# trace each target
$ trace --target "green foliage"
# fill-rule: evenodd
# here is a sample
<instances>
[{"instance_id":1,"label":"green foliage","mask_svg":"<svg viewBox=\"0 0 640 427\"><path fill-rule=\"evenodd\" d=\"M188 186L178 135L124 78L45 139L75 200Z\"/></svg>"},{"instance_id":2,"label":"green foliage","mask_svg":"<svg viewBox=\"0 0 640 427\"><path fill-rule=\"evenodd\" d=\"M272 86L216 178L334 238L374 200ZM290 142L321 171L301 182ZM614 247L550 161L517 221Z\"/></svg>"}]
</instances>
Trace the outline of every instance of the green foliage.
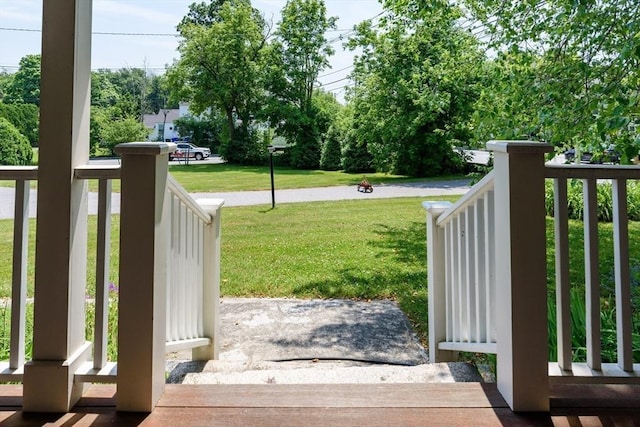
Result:
<instances>
[{"instance_id":1,"label":"green foliage","mask_svg":"<svg viewBox=\"0 0 640 427\"><path fill-rule=\"evenodd\" d=\"M209 26L220 21L220 14L221 6L228 0L212 0L209 2L192 3L189 7L189 12L180 22L177 27L178 31L182 34L186 27L190 25Z\"/></svg>"},{"instance_id":2,"label":"green foliage","mask_svg":"<svg viewBox=\"0 0 640 427\"><path fill-rule=\"evenodd\" d=\"M240 165L262 165L266 164L268 152L267 145L263 137L262 133L255 128L251 127L242 127L234 133L234 139L224 139L220 146L219 155L229 162Z\"/></svg>"},{"instance_id":3,"label":"green foliage","mask_svg":"<svg viewBox=\"0 0 640 427\"><path fill-rule=\"evenodd\" d=\"M293 144L287 155L292 166L303 169L314 169L319 168L322 140L340 106L332 95L313 89L320 72L328 67L328 58L335 52L324 36L328 30L336 28L336 18L326 16L326 8L323 0L288 0L282 11L282 19L276 32L276 38L269 49L267 58L271 67L268 76L267 86L271 97L266 114L272 123L278 123L278 134L284 137Z\"/></svg>"},{"instance_id":4,"label":"green foliage","mask_svg":"<svg viewBox=\"0 0 640 427\"><path fill-rule=\"evenodd\" d=\"M3 101L6 103L25 103L39 105L40 99L40 82L41 72L40 67L41 55L27 55L19 61L19 68L10 81L5 90Z\"/></svg>"},{"instance_id":5,"label":"green foliage","mask_svg":"<svg viewBox=\"0 0 640 427\"><path fill-rule=\"evenodd\" d=\"M630 0L615 0L603 2L556 0L541 2L505 2L498 0L466 0L466 6L475 14L471 19L480 20L491 41L488 47L499 53L483 106L489 110L477 109L484 117L481 130L498 135L504 133L532 133L559 146L570 145L595 148L615 144L622 155L622 162L628 162L637 155L640 145L638 134L629 131L628 125L636 120L640 107L638 93L638 60L640 56L640 21L637 17L637 2ZM501 125L506 129L500 132Z\"/></svg>"},{"instance_id":6,"label":"green foliage","mask_svg":"<svg viewBox=\"0 0 640 427\"><path fill-rule=\"evenodd\" d=\"M31 164L33 153L31 146L27 138L19 132L17 128L6 119L0 116L0 164L5 165L27 165Z\"/></svg>"},{"instance_id":7,"label":"green foliage","mask_svg":"<svg viewBox=\"0 0 640 427\"><path fill-rule=\"evenodd\" d=\"M567 182L567 197L568 215L570 219L583 220L583 185L581 180L574 179ZM613 196L611 183L607 182L602 182L597 184L597 211L598 221L605 222L611 222L613 219ZM635 181L629 181L627 184L627 207L628 211L627 216L630 221L640 221L640 184ZM545 207L547 215L553 216L554 212L554 189L552 180L547 180L545 184Z\"/></svg>"},{"instance_id":8,"label":"green foliage","mask_svg":"<svg viewBox=\"0 0 640 427\"><path fill-rule=\"evenodd\" d=\"M253 140L243 138L253 138L249 127L255 113L263 103L265 69L263 61L268 29L259 12L253 8L249 0L229 0L224 2L218 2L209 9L202 4L192 7L193 16L185 18L179 28L183 38L178 49L182 58L167 71L168 85L171 89L172 100L189 100L191 110L197 115L209 110L222 112L226 118L226 140L221 149L227 161L244 161L255 157ZM245 149L253 152L237 152Z\"/></svg>"},{"instance_id":9,"label":"green foliage","mask_svg":"<svg viewBox=\"0 0 640 427\"><path fill-rule=\"evenodd\" d=\"M175 120L174 124L181 137L189 137L196 146L209 147L213 153L217 153L221 144L221 140L222 130L225 125L224 119L217 115L209 115L205 117L195 118L191 116L185 116Z\"/></svg>"},{"instance_id":10,"label":"green foliage","mask_svg":"<svg viewBox=\"0 0 640 427\"><path fill-rule=\"evenodd\" d=\"M325 140L322 149L320 161L320 168L324 170L339 170L342 168L341 155L341 145L339 133L335 126L331 126L325 135Z\"/></svg>"},{"instance_id":11,"label":"green foliage","mask_svg":"<svg viewBox=\"0 0 640 427\"><path fill-rule=\"evenodd\" d=\"M342 158L342 167L345 172L352 173L371 172L375 170L372 165L374 160L368 150L366 142L359 142L353 139L347 141L346 145L343 147Z\"/></svg>"},{"instance_id":12,"label":"green foliage","mask_svg":"<svg viewBox=\"0 0 640 427\"><path fill-rule=\"evenodd\" d=\"M5 118L17 128L19 132L27 138L32 146L37 146L39 138L39 108L33 104L5 104L0 102L0 116Z\"/></svg>"},{"instance_id":13,"label":"green foliage","mask_svg":"<svg viewBox=\"0 0 640 427\"><path fill-rule=\"evenodd\" d=\"M451 6L440 5L436 8L421 8L419 1L388 1L384 3L390 12L375 29L369 20L357 27L357 34L349 43L350 48L363 48L363 54L356 60L354 75L356 85L352 92L350 100L354 107L353 126L358 146L366 142L376 170L420 176L434 176L455 172L462 164L452 148L457 145L466 145L471 137L469 118L479 94L479 80L483 55L472 36L458 26L459 11Z\"/></svg>"},{"instance_id":14,"label":"green foliage","mask_svg":"<svg viewBox=\"0 0 640 427\"><path fill-rule=\"evenodd\" d=\"M584 291L573 287L570 291L571 344L573 362L586 362L587 358L586 335L587 327L586 308ZM600 317L601 327L601 354L603 363L617 363L617 346L615 300L610 297L604 297L601 301L601 313ZM549 343L549 361L557 361L558 352L557 339L557 323L555 298L549 294L548 303ZM635 330L632 334L632 346L635 364L640 362L640 332L636 326ZM637 311L633 314L635 318L633 323L637 326L640 320L640 315ZM635 302L639 296L636 291Z\"/></svg>"},{"instance_id":15,"label":"green foliage","mask_svg":"<svg viewBox=\"0 0 640 427\"><path fill-rule=\"evenodd\" d=\"M290 163L294 168L305 169L318 169L320 164L320 157L321 151L320 140L316 127L310 124L303 124L297 127L295 144L289 149Z\"/></svg>"},{"instance_id":16,"label":"green foliage","mask_svg":"<svg viewBox=\"0 0 640 427\"><path fill-rule=\"evenodd\" d=\"M109 150L113 153L113 150L116 145L122 143L141 141L147 141L148 135L148 131L139 121L132 117L124 117L126 118L117 119L109 122L108 126L103 127L101 133L102 138L101 145Z\"/></svg>"},{"instance_id":17,"label":"green foliage","mask_svg":"<svg viewBox=\"0 0 640 427\"><path fill-rule=\"evenodd\" d=\"M7 298L3 298L0 303L0 360L6 361L10 359L11 329L11 300ZM25 359L30 361L33 349L33 304L26 304L25 323Z\"/></svg>"}]
</instances>

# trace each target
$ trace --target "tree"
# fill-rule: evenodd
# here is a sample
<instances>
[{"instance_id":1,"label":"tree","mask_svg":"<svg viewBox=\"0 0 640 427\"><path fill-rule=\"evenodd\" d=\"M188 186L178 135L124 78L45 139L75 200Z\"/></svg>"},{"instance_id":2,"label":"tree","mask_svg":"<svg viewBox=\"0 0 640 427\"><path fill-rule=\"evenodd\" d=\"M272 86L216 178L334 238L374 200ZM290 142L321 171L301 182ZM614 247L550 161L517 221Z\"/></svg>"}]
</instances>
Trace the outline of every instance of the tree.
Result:
<instances>
[{"instance_id":1,"label":"tree","mask_svg":"<svg viewBox=\"0 0 640 427\"><path fill-rule=\"evenodd\" d=\"M180 22L177 27L178 30L184 37L183 30L190 25L209 26L216 22L219 22L220 18L220 12L222 5L228 0L211 0L211 2L207 4L206 2L192 3L189 7L189 12Z\"/></svg>"},{"instance_id":2,"label":"tree","mask_svg":"<svg viewBox=\"0 0 640 427\"><path fill-rule=\"evenodd\" d=\"M519 72L516 79L510 84L505 83L514 76L509 68L502 68L502 73L496 76L502 83L495 87L497 97L504 99L520 98L534 113L531 117L533 127L537 128L544 139L558 146L573 145L602 150L612 143L617 144L626 161L638 154L640 140L628 132L628 125L636 121L640 109L638 72L640 63L640 13L636 0L614 0L603 2L563 0L553 0L542 2L504 2L496 0L466 0L467 7L484 26L486 33L491 37L489 46L502 54L502 60L516 65Z\"/></svg>"},{"instance_id":3,"label":"tree","mask_svg":"<svg viewBox=\"0 0 640 427\"><path fill-rule=\"evenodd\" d=\"M264 102L264 53L270 29L260 15L259 11L253 8L248 0L229 0L220 5L218 18L207 25L188 23L180 27L183 38L179 47L181 59L168 70L167 76L173 99L186 100L190 101L190 109L197 115L209 110L223 112L226 118L226 137L221 148L221 153L227 161L240 163L253 162L253 155L247 157L247 153L254 152L256 141L252 139L250 125L256 113Z\"/></svg>"},{"instance_id":4,"label":"tree","mask_svg":"<svg viewBox=\"0 0 640 427\"><path fill-rule=\"evenodd\" d=\"M108 126L102 128L103 147L108 148L113 154L113 150L116 144L139 141L146 141L148 137L148 130L134 117L128 117L111 121Z\"/></svg>"},{"instance_id":5,"label":"tree","mask_svg":"<svg viewBox=\"0 0 640 427\"><path fill-rule=\"evenodd\" d=\"M327 18L324 0L288 0L282 11L282 19L276 32L276 40L273 45L272 58L274 65L270 82L270 92L274 95L271 116L273 122L282 122L281 133L294 144L290 151L291 162L294 167L313 169L319 167L322 129L316 118L317 111L313 105L314 86L320 72L328 67L328 58L334 52L325 37L326 31L335 28L336 18Z\"/></svg>"},{"instance_id":6,"label":"tree","mask_svg":"<svg viewBox=\"0 0 640 427\"><path fill-rule=\"evenodd\" d=\"M342 167L342 150L339 131L333 126L331 126L325 135L325 139L322 148L320 162L320 168L323 170L340 170Z\"/></svg>"},{"instance_id":7,"label":"tree","mask_svg":"<svg viewBox=\"0 0 640 427\"><path fill-rule=\"evenodd\" d=\"M219 152L222 130L225 125L225 119L218 114L210 114L203 117L197 118L190 116L184 116L174 121L174 124L181 137L189 137L192 143L196 145L210 148L213 154Z\"/></svg>"},{"instance_id":8,"label":"tree","mask_svg":"<svg viewBox=\"0 0 640 427\"><path fill-rule=\"evenodd\" d=\"M33 153L32 149L27 138L20 133L7 119L0 117L0 164L7 165L27 165L31 164Z\"/></svg>"},{"instance_id":9,"label":"tree","mask_svg":"<svg viewBox=\"0 0 640 427\"><path fill-rule=\"evenodd\" d=\"M0 103L0 116L5 118L16 127L19 132L27 138L31 146L37 146L39 139L39 108L33 104L6 104Z\"/></svg>"},{"instance_id":10,"label":"tree","mask_svg":"<svg viewBox=\"0 0 640 427\"><path fill-rule=\"evenodd\" d=\"M19 61L19 68L7 86L3 99L5 103L26 103L39 105L41 69L40 67L41 55L27 55Z\"/></svg>"},{"instance_id":11,"label":"tree","mask_svg":"<svg viewBox=\"0 0 640 427\"><path fill-rule=\"evenodd\" d=\"M166 76L162 75L158 76L151 76L150 83L147 92L145 102L146 109L145 113L149 112L158 113L160 110L168 108L178 108L178 102L169 103L170 97L170 91L167 85L167 81Z\"/></svg>"},{"instance_id":12,"label":"tree","mask_svg":"<svg viewBox=\"0 0 640 427\"><path fill-rule=\"evenodd\" d=\"M357 59L353 75L356 82L349 101L354 105L353 124L357 141L348 145L355 148L366 146L373 159L376 170L416 176L433 176L457 172L462 165L462 158L453 150L456 145L467 144L471 138L469 120L479 93L479 78L484 58L472 36L459 27L460 12L454 7L436 2L434 7L424 8L421 1L390 0L385 3L388 14L375 29L370 21L362 23L357 29L357 35L348 43L351 48L361 47L364 53Z\"/></svg>"}]
</instances>

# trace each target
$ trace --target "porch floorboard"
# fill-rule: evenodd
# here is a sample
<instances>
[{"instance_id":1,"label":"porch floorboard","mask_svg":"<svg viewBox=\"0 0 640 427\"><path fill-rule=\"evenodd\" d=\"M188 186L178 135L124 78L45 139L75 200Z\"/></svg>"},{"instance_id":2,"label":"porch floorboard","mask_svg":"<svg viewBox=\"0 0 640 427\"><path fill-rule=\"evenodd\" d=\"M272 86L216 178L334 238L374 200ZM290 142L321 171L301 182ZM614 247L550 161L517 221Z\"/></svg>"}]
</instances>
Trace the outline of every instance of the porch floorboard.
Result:
<instances>
[{"instance_id":1,"label":"porch floorboard","mask_svg":"<svg viewBox=\"0 0 640 427\"><path fill-rule=\"evenodd\" d=\"M344 426L355 425L378 426L403 425L491 426L550 425L554 426L625 425L640 425L640 386L616 385L552 385L551 414L538 414L512 413L498 392L495 384L467 383L449 383L445 384L396 384L286 385L271 384L259 385L169 385L156 408L151 414L119 413L115 411L115 385L93 385L69 414L30 414L21 412L22 387L18 385L0 386L0 424L6 426L76 425L215 426Z\"/></svg>"}]
</instances>

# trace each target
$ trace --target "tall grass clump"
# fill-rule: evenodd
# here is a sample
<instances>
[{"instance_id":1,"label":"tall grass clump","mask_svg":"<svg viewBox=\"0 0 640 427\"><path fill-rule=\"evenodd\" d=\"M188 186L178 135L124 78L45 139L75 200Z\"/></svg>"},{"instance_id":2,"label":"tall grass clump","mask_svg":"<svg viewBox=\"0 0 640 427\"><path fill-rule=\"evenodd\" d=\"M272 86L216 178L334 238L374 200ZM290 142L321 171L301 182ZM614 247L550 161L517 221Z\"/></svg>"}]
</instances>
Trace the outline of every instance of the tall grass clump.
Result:
<instances>
[{"instance_id":1,"label":"tall grass clump","mask_svg":"<svg viewBox=\"0 0 640 427\"><path fill-rule=\"evenodd\" d=\"M584 206L583 201L583 187L582 180L576 179L570 179L567 185L567 195L568 215L570 219L581 220L583 219ZM599 222L611 222L613 219L613 208L612 185L609 181L604 181L597 184L597 196L598 218ZM628 181L627 187L628 218L632 221L640 221L640 184L635 181ZM554 215L554 191L553 180L547 179L545 183L545 205L546 213L549 217Z\"/></svg>"},{"instance_id":2,"label":"tall grass clump","mask_svg":"<svg viewBox=\"0 0 640 427\"><path fill-rule=\"evenodd\" d=\"M1 300L0 305L0 360L9 360L10 354L11 326L11 301L5 298ZM25 336L25 359L30 360L32 355L33 331L33 304L28 303L26 307Z\"/></svg>"}]
</instances>

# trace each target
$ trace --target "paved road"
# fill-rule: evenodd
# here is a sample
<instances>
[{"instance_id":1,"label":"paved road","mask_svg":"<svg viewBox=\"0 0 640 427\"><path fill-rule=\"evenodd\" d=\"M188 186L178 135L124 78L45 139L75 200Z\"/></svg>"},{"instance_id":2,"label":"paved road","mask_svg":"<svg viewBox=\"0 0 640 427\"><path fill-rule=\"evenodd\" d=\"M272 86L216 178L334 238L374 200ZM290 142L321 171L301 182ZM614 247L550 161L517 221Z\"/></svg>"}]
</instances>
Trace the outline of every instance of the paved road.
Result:
<instances>
[{"instance_id":1,"label":"paved road","mask_svg":"<svg viewBox=\"0 0 640 427\"><path fill-rule=\"evenodd\" d=\"M298 202L344 200L360 200L376 198L411 197L425 197L441 195L460 195L466 193L469 188L469 180L452 180L450 181L440 181L398 184L388 184L374 185L374 191L370 193L362 193L357 191L355 186L342 186L300 189L291 189L275 190L276 204ZM271 205L271 190L265 191L224 192L214 193L192 193L193 198L225 198L225 206ZM0 187L0 219L14 218L14 192L13 188ZM97 214L97 193L89 193L89 214ZM31 190L29 217L35 217L36 209L37 191ZM120 204L119 194L113 194L112 203L112 211L119 214Z\"/></svg>"}]
</instances>

